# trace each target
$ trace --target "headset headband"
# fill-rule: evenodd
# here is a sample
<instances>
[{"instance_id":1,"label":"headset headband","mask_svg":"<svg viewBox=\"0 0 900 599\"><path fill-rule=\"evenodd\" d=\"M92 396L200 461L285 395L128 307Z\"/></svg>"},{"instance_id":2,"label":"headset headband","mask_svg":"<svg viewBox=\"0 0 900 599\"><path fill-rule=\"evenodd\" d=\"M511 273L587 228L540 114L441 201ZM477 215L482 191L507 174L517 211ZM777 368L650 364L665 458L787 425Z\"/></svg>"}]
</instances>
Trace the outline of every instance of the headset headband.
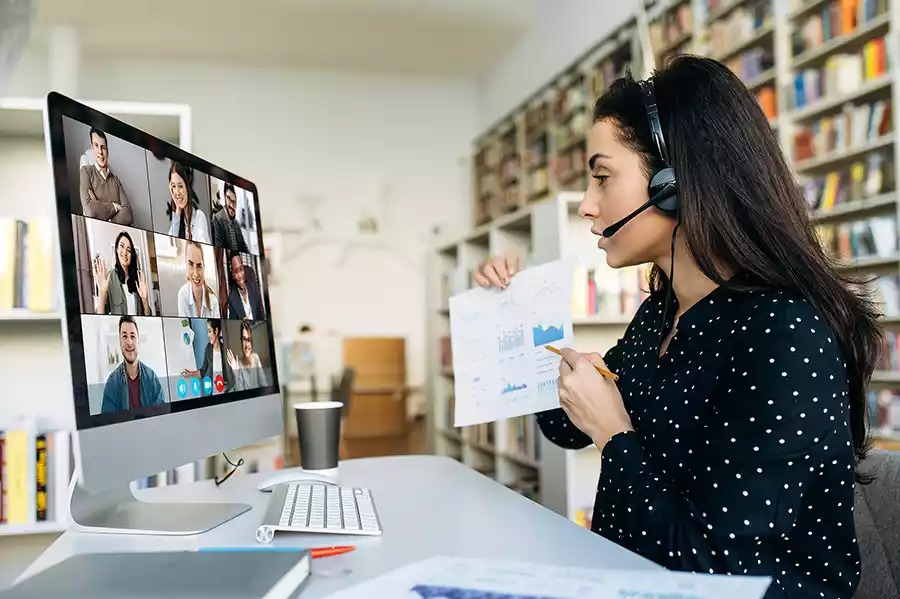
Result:
<instances>
[{"instance_id":1,"label":"headset headband","mask_svg":"<svg viewBox=\"0 0 900 599\"><path fill-rule=\"evenodd\" d=\"M671 165L658 114L658 110L655 95L653 78L651 77L646 80L640 81L639 83L651 133L658 148L660 156L667 167Z\"/></svg>"}]
</instances>

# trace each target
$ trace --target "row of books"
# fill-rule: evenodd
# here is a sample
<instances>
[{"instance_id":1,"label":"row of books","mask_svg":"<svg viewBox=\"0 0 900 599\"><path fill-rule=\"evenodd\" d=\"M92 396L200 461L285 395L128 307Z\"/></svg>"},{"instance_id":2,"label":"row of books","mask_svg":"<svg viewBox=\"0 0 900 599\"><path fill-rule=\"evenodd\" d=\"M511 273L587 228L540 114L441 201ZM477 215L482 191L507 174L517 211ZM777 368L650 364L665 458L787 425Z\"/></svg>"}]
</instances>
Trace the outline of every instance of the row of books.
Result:
<instances>
[{"instance_id":1,"label":"row of books","mask_svg":"<svg viewBox=\"0 0 900 599\"><path fill-rule=\"evenodd\" d=\"M892 105L891 98L856 105L846 104L839 113L818 119L808 125L798 129L794 136L794 159L798 161L833 152L863 147L874 143L881 137L893 132Z\"/></svg>"},{"instance_id":2,"label":"row of books","mask_svg":"<svg viewBox=\"0 0 900 599\"><path fill-rule=\"evenodd\" d=\"M65 522L68 518L68 491L74 468L71 458L70 435L67 431L40 428L26 423L15 423L6 428L0 427L0 525L19 525L43 522Z\"/></svg>"},{"instance_id":3,"label":"row of books","mask_svg":"<svg viewBox=\"0 0 900 599\"><path fill-rule=\"evenodd\" d=\"M600 315L615 317L634 314L639 306L648 295L648 281L649 269L647 265L615 269L610 268L604 263L599 263L593 266L582 265L576 266L573 284L573 318Z\"/></svg>"},{"instance_id":4,"label":"row of books","mask_svg":"<svg viewBox=\"0 0 900 599\"><path fill-rule=\"evenodd\" d=\"M851 34L859 28L864 26L889 10L888 0L833 0L822 5L821 9L811 13L798 23L793 32L791 40L792 52L795 57L814 49L840 36Z\"/></svg>"},{"instance_id":5,"label":"row of books","mask_svg":"<svg viewBox=\"0 0 900 599\"><path fill-rule=\"evenodd\" d=\"M45 218L25 219L0 218L0 312L16 309L24 309L35 312L50 312L57 308L57 299L54 292L53 275L54 223Z\"/></svg>"},{"instance_id":6,"label":"row of books","mask_svg":"<svg viewBox=\"0 0 900 599\"><path fill-rule=\"evenodd\" d=\"M493 423L483 423L468 427L467 437L466 437L469 442L478 444L484 446L494 447L495 439L495 429Z\"/></svg>"},{"instance_id":7,"label":"row of books","mask_svg":"<svg viewBox=\"0 0 900 599\"><path fill-rule=\"evenodd\" d=\"M507 420L508 432L508 450L512 455L526 458L534 461L539 462L541 458L540 443L541 433L538 426L537 421L533 416L521 416Z\"/></svg>"},{"instance_id":8,"label":"row of books","mask_svg":"<svg viewBox=\"0 0 900 599\"><path fill-rule=\"evenodd\" d=\"M807 204L811 210L831 211L837 207L893 192L896 188L896 179L892 152L884 150L870 152L861 160L855 161L847 167L820 175L800 178L799 182Z\"/></svg>"},{"instance_id":9,"label":"row of books","mask_svg":"<svg viewBox=\"0 0 900 599\"><path fill-rule=\"evenodd\" d=\"M763 87L757 92L756 97L759 104L767 118L771 121L778 117L777 100L777 93L774 86L768 85Z\"/></svg>"},{"instance_id":10,"label":"row of books","mask_svg":"<svg viewBox=\"0 0 900 599\"><path fill-rule=\"evenodd\" d=\"M658 50L664 48L670 48L684 40L686 36L692 34L693 22L693 12L689 2L679 4L675 9L666 11L660 18L650 23L649 31L652 47Z\"/></svg>"},{"instance_id":11,"label":"row of books","mask_svg":"<svg viewBox=\"0 0 900 599\"><path fill-rule=\"evenodd\" d=\"M867 395L869 427L871 434L875 436L894 436L900 432L900 391L892 389L871 390Z\"/></svg>"},{"instance_id":12,"label":"row of books","mask_svg":"<svg viewBox=\"0 0 900 599\"><path fill-rule=\"evenodd\" d=\"M750 82L760 77L765 72L774 67L774 55L771 48L754 47L723 63L742 80L746 83Z\"/></svg>"},{"instance_id":13,"label":"row of books","mask_svg":"<svg viewBox=\"0 0 900 599\"><path fill-rule=\"evenodd\" d=\"M836 54L828 57L821 67L803 69L794 74L794 93L793 104L795 108L800 109L816 101L829 97L837 97L854 93L865 83L879 78L892 71L891 39L882 37L868 41L859 52Z\"/></svg>"},{"instance_id":14,"label":"row of books","mask_svg":"<svg viewBox=\"0 0 900 599\"><path fill-rule=\"evenodd\" d=\"M896 317L900 316L900 275L894 274L893 275L885 274L878 277L873 281L872 286L869 290L872 295L872 300L877 304L884 317Z\"/></svg>"},{"instance_id":15,"label":"row of books","mask_svg":"<svg viewBox=\"0 0 900 599\"><path fill-rule=\"evenodd\" d=\"M720 56L745 43L764 29L772 26L772 5L771 0L756 0L746 3L729 13L723 18L717 19L710 24L709 31L709 55L714 56Z\"/></svg>"},{"instance_id":16,"label":"row of books","mask_svg":"<svg viewBox=\"0 0 900 599\"><path fill-rule=\"evenodd\" d=\"M844 261L861 258L876 257L889 258L897 254L897 239L898 233L896 215L884 215L833 224L821 224L816 227L820 241L827 252L834 257Z\"/></svg>"},{"instance_id":17,"label":"row of books","mask_svg":"<svg viewBox=\"0 0 900 599\"><path fill-rule=\"evenodd\" d=\"M892 331L884 331L884 340L881 355L876 370L890 372L896 372L900 371L900 334Z\"/></svg>"}]
</instances>

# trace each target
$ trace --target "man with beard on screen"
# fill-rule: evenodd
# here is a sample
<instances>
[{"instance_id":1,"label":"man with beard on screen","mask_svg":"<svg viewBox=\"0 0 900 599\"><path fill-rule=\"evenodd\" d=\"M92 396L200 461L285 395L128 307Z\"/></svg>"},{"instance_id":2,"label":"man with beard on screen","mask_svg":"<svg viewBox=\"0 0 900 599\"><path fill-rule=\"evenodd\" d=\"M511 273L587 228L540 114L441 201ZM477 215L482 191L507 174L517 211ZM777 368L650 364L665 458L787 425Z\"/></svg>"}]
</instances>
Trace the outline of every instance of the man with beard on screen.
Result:
<instances>
[{"instance_id":1,"label":"man with beard on screen","mask_svg":"<svg viewBox=\"0 0 900 599\"><path fill-rule=\"evenodd\" d=\"M165 404L166 400L162 386L157 375L150 367L139 361L138 356L139 348L138 327L134 317L125 315L119 319L119 340L123 361L108 377L104 390L101 413L110 413L135 409L145 406Z\"/></svg>"},{"instance_id":2,"label":"man with beard on screen","mask_svg":"<svg viewBox=\"0 0 900 599\"><path fill-rule=\"evenodd\" d=\"M230 183L225 183L224 188L225 209L218 212L213 216L213 245L224 248L228 250L249 253L247 245L236 217L236 195L234 186Z\"/></svg>"}]
</instances>

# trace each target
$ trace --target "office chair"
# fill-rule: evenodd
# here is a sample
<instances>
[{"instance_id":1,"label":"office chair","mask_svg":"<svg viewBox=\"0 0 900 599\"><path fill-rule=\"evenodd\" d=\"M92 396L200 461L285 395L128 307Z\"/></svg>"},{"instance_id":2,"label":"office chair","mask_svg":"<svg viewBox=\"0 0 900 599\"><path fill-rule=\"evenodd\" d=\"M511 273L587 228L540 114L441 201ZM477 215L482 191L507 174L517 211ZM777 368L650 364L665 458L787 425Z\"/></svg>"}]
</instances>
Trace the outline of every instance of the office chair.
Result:
<instances>
[{"instance_id":1,"label":"office chair","mask_svg":"<svg viewBox=\"0 0 900 599\"><path fill-rule=\"evenodd\" d=\"M853 599L886 599L890 597L900 597L900 521L897 517L898 498L900 494L900 451L872 450L867 458L860 465L860 471L873 474L876 478L869 485L856 485L854 514L861 557L861 580Z\"/></svg>"},{"instance_id":2,"label":"office chair","mask_svg":"<svg viewBox=\"0 0 900 599\"><path fill-rule=\"evenodd\" d=\"M340 440L339 455L342 459L348 457L345 435L346 425L353 393L353 388L355 377L355 369L351 367L345 367L342 372L339 383L332 377L331 401L338 401L343 403L341 419L341 435Z\"/></svg>"}]
</instances>

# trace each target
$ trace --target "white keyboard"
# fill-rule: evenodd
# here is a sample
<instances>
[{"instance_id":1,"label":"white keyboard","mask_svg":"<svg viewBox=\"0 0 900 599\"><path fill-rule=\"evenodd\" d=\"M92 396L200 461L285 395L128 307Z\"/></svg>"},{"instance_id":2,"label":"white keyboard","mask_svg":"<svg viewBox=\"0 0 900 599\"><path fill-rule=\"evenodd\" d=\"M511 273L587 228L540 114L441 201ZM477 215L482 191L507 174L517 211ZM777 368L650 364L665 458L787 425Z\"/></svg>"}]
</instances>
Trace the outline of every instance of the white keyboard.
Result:
<instances>
[{"instance_id":1,"label":"white keyboard","mask_svg":"<svg viewBox=\"0 0 900 599\"><path fill-rule=\"evenodd\" d=\"M277 531L377 536L382 534L381 525L371 493L368 489L345 487L320 483L302 482L282 484L273 491L270 505L263 522L258 528L256 534L257 542L270 543Z\"/></svg>"}]
</instances>

